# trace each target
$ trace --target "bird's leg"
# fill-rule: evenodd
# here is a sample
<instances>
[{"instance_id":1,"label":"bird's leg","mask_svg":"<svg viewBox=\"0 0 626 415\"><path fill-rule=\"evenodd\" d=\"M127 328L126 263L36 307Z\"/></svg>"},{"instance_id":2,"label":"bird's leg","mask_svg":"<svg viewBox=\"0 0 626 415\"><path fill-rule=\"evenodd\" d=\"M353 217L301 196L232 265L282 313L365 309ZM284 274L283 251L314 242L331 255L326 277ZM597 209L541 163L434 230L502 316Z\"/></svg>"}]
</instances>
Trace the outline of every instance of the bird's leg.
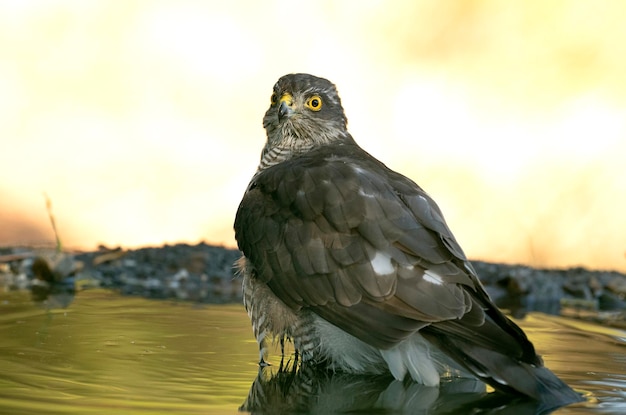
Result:
<instances>
[{"instance_id":1,"label":"bird's leg","mask_svg":"<svg viewBox=\"0 0 626 415\"><path fill-rule=\"evenodd\" d=\"M267 349L266 342L264 336L262 337L264 338L258 339L259 349L259 357L260 355L259 366L261 367L265 367L270 365L271 364L265 361L265 357L267 356Z\"/></svg>"},{"instance_id":2,"label":"bird's leg","mask_svg":"<svg viewBox=\"0 0 626 415\"><path fill-rule=\"evenodd\" d=\"M281 336L279 342L280 340L281 354L281 359L279 369L279 371L283 369L284 365L285 353L285 335Z\"/></svg>"}]
</instances>

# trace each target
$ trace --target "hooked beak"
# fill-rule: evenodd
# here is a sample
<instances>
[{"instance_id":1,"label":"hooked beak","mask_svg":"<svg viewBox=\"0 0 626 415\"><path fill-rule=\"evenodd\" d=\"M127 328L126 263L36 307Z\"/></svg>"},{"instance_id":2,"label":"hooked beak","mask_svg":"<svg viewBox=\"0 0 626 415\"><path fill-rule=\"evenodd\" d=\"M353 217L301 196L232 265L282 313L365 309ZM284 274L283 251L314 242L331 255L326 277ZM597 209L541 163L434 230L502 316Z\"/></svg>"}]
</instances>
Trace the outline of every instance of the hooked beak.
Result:
<instances>
[{"instance_id":1,"label":"hooked beak","mask_svg":"<svg viewBox=\"0 0 626 415\"><path fill-rule=\"evenodd\" d=\"M293 104L293 100L291 94L284 94L280 99L280 104L278 110L278 119L280 123L285 117L290 118L294 113Z\"/></svg>"}]
</instances>

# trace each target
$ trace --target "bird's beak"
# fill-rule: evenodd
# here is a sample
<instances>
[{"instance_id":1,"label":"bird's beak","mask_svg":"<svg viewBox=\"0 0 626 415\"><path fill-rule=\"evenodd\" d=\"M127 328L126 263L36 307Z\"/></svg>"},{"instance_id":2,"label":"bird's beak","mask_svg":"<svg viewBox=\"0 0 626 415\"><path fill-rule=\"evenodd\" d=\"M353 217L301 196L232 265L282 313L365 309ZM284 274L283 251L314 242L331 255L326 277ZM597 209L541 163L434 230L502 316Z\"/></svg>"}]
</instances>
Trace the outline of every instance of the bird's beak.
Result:
<instances>
[{"instance_id":1,"label":"bird's beak","mask_svg":"<svg viewBox=\"0 0 626 415\"><path fill-rule=\"evenodd\" d=\"M294 114L293 103L293 97L289 94L284 94L280 99L279 104L278 115L279 123L285 117L289 118Z\"/></svg>"}]
</instances>

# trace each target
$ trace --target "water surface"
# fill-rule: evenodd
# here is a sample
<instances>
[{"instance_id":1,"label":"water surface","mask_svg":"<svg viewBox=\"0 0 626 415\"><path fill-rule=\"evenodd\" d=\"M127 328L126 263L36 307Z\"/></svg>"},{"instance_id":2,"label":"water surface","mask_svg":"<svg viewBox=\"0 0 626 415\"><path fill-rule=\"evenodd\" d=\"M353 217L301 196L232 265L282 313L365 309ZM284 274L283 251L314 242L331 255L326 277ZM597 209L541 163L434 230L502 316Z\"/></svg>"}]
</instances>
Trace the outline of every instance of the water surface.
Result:
<instances>
[{"instance_id":1,"label":"water surface","mask_svg":"<svg viewBox=\"0 0 626 415\"><path fill-rule=\"evenodd\" d=\"M340 376L314 377L310 373L291 377L286 373L276 373L276 367L260 374L256 363L258 356L247 316L241 305L204 305L129 297L103 290L80 291L66 309L49 309L33 303L28 292L0 293L0 414L106 414L110 413L139 414L236 414L245 401L247 409L258 409L262 404L265 413L289 413L305 410L321 413L354 411L364 413L458 413L460 408L485 408L482 413L532 413L527 404L513 401L493 402L493 393L486 397L478 390L476 382L458 381L446 383L440 388L429 388L378 378ZM586 394L586 402L557 410L554 414L599 414L626 413L626 332L561 317L532 313L518 323L527 331L549 367L574 388Z\"/></svg>"}]
</instances>

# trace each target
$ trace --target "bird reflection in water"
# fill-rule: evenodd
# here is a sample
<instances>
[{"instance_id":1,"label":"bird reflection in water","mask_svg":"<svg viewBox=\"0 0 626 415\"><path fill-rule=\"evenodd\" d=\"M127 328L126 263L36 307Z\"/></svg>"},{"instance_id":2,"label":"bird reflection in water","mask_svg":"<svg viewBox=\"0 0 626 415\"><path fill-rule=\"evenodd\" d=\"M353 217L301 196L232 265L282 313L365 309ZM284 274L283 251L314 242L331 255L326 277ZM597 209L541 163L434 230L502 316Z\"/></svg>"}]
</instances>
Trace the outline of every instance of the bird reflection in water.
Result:
<instances>
[{"instance_id":1,"label":"bird reflection in water","mask_svg":"<svg viewBox=\"0 0 626 415\"><path fill-rule=\"evenodd\" d=\"M289 362L285 364L281 361L280 367L261 366L245 401L239 409L254 414L318 414L347 413L352 412L384 414L388 413L427 414L499 414L512 413L524 415L535 415L548 413L537 402L521 397L516 397L495 392L488 393L483 383L475 379L455 378L443 379L439 387L430 387L410 381L399 381L388 375L356 375L327 371L314 366Z\"/></svg>"}]
</instances>

